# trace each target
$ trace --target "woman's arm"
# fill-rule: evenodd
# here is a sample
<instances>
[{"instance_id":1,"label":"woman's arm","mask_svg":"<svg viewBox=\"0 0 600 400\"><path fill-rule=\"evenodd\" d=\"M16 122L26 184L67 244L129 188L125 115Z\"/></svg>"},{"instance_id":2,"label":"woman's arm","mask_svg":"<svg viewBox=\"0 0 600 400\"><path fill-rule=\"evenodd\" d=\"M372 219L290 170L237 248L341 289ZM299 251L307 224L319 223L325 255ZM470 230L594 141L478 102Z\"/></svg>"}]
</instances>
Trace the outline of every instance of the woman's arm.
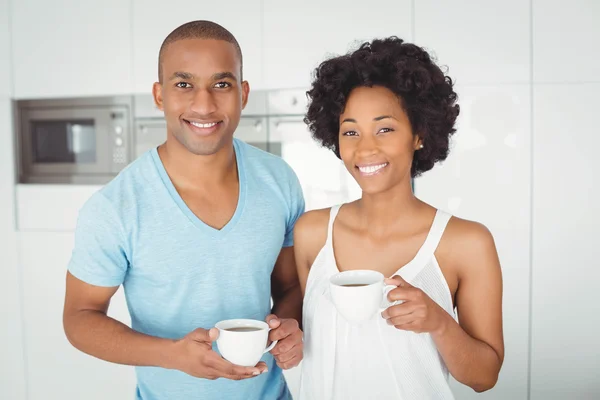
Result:
<instances>
[{"instance_id":1,"label":"woman's arm","mask_svg":"<svg viewBox=\"0 0 600 400\"><path fill-rule=\"evenodd\" d=\"M389 308L383 314L388 321L399 329L430 333L449 371L455 379L479 392L489 390L496 384L504 357L504 349L502 325L502 278L500 264L492 235L483 225L453 218L436 253L441 265L447 266L449 270L458 271L458 287L455 297L459 323L421 290L410 285L397 276L387 281L400 287L390 292L390 300L404 300L403 304Z\"/></svg>"},{"instance_id":2,"label":"woman's arm","mask_svg":"<svg viewBox=\"0 0 600 400\"><path fill-rule=\"evenodd\" d=\"M294 230L294 249L297 272L303 297L304 296L308 277L311 267L318 253L325 243L327 238L327 229L329 218L330 209L322 209L307 212L300 217L296 223Z\"/></svg>"},{"instance_id":3,"label":"woman's arm","mask_svg":"<svg viewBox=\"0 0 600 400\"><path fill-rule=\"evenodd\" d=\"M502 318L502 278L501 269L494 240L490 232L483 225L463 220L457 220L449 234L453 234L449 239L454 249L452 258L459 276L459 283L455 298L458 317L458 323L447 314L445 320L438 331L432 333L432 337L450 372L455 379L479 392L491 389L496 384L504 357L504 348Z\"/></svg>"}]
</instances>

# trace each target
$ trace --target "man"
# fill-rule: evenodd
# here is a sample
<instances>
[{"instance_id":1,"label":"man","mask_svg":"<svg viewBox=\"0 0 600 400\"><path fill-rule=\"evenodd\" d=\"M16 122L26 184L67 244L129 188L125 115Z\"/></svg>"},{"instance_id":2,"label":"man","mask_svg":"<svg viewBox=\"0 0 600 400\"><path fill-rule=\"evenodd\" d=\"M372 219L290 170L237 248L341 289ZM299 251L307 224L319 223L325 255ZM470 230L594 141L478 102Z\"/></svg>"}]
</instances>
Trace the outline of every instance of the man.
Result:
<instances>
[{"instance_id":1,"label":"man","mask_svg":"<svg viewBox=\"0 0 600 400\"><path fill-rule=\"evenodd\" d=\"M297 177L283 160L234 139L233 135L248 97L249 85L242 78L242 54L236 39L220 25L206 21L194 21L176 28L164 41L159 54L159 81L153 85L155 104L164 111L168 134L165 143L141 156L87 202L80 212L72 257L68 267L64 319L64 328L69 341L81 351L111 362L136 366L138 399L291 399L281 370L295 366L302 360L302 333L299 328L302 298L294 262L292 234L295 221L304 211L304 201ZM270 339L280 341L256 367L236 366L223 359L215 350L218 331L212 328L218 321L232 318L266 319L271 328ZM106 315L110 300L122 283L132 320L132 329Z\"/></svg>"}]
</instances>

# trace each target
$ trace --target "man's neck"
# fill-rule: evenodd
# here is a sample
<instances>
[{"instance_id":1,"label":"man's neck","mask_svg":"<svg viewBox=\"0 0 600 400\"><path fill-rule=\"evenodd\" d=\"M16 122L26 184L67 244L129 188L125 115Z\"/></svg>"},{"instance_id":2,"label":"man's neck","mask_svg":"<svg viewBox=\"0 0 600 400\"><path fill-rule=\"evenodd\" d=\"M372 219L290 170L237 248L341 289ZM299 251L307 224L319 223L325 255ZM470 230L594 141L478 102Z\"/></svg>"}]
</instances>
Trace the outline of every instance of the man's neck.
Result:
<instances>
[{"instance_id":1,"label":"man's neck","mask_svg":"<svg viewBox=\"0 0 600 400\"><path fill-rule=\"evenodd\" d=\"M232 140L215 153L210 155L197 155L192 153L175 140L168 140L158 148L158 154L170 179L176 188L186 190L193 190L202 188L220 186L233 180L238 181L236 156Z\"/></svg>"}]
</instances>

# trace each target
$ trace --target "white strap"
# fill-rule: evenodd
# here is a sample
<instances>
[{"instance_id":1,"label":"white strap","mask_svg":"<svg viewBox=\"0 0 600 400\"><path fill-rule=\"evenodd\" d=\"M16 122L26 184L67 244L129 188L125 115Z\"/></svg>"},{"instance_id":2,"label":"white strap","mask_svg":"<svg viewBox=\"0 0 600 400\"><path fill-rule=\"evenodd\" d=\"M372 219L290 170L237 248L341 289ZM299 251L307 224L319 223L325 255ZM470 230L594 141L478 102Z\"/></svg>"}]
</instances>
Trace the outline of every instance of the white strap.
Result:
<instances>
[{"instance_id":1,"label":"white strap","mask_svg":"<svg viewBox=\"0 0 600 400\"><path fill-rule=\"evenodd\" d=\"M446 227L452 215L444 211L438 209L436 213L435 217L427 237L421 249L424 256L432 256L437 248L442 237Z\"/></svg>"},{"instance_id":2,"label":"white strap","mask_svg":"<svg viewBox=\"0 0 600 400\"><path fill-rule=\"evenodd\" d=\"M328 226L327 243L332 243L333 224L341 206L341 204L337 204L339 205L332 206L330 210L330 214Z\"/></svg>"}]
</instances>

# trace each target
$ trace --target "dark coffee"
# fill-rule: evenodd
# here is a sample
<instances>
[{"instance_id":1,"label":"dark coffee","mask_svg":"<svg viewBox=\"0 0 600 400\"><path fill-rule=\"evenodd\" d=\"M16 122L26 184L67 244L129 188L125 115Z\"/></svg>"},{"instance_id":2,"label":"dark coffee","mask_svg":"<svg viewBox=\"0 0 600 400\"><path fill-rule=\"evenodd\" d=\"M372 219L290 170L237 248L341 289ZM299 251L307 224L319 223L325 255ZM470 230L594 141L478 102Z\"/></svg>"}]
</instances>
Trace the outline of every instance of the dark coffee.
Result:
<instances>
[{"instance_id":1,"label":"dark coffee","mask_svg":"<svg viewBox=\"0 0 600 400\"><path fill-rule=\"evenodd\" d=\"M368 284L365 284L358 283L354 284L344 284L340 286L347 287L357 287L368 286Z\"/></svg>"},{"instance_id":2,"label":"dark coffee","mask_svg":"<svg viewBox=\"0 0 600 400\"><path fill-rule=\"evenodd\" d=\"M260 328L252 327L234 327L232 328L228 328L224 329L227 331L236 332L249 332L262 330Z\"/></svg>"}]
</instances>

